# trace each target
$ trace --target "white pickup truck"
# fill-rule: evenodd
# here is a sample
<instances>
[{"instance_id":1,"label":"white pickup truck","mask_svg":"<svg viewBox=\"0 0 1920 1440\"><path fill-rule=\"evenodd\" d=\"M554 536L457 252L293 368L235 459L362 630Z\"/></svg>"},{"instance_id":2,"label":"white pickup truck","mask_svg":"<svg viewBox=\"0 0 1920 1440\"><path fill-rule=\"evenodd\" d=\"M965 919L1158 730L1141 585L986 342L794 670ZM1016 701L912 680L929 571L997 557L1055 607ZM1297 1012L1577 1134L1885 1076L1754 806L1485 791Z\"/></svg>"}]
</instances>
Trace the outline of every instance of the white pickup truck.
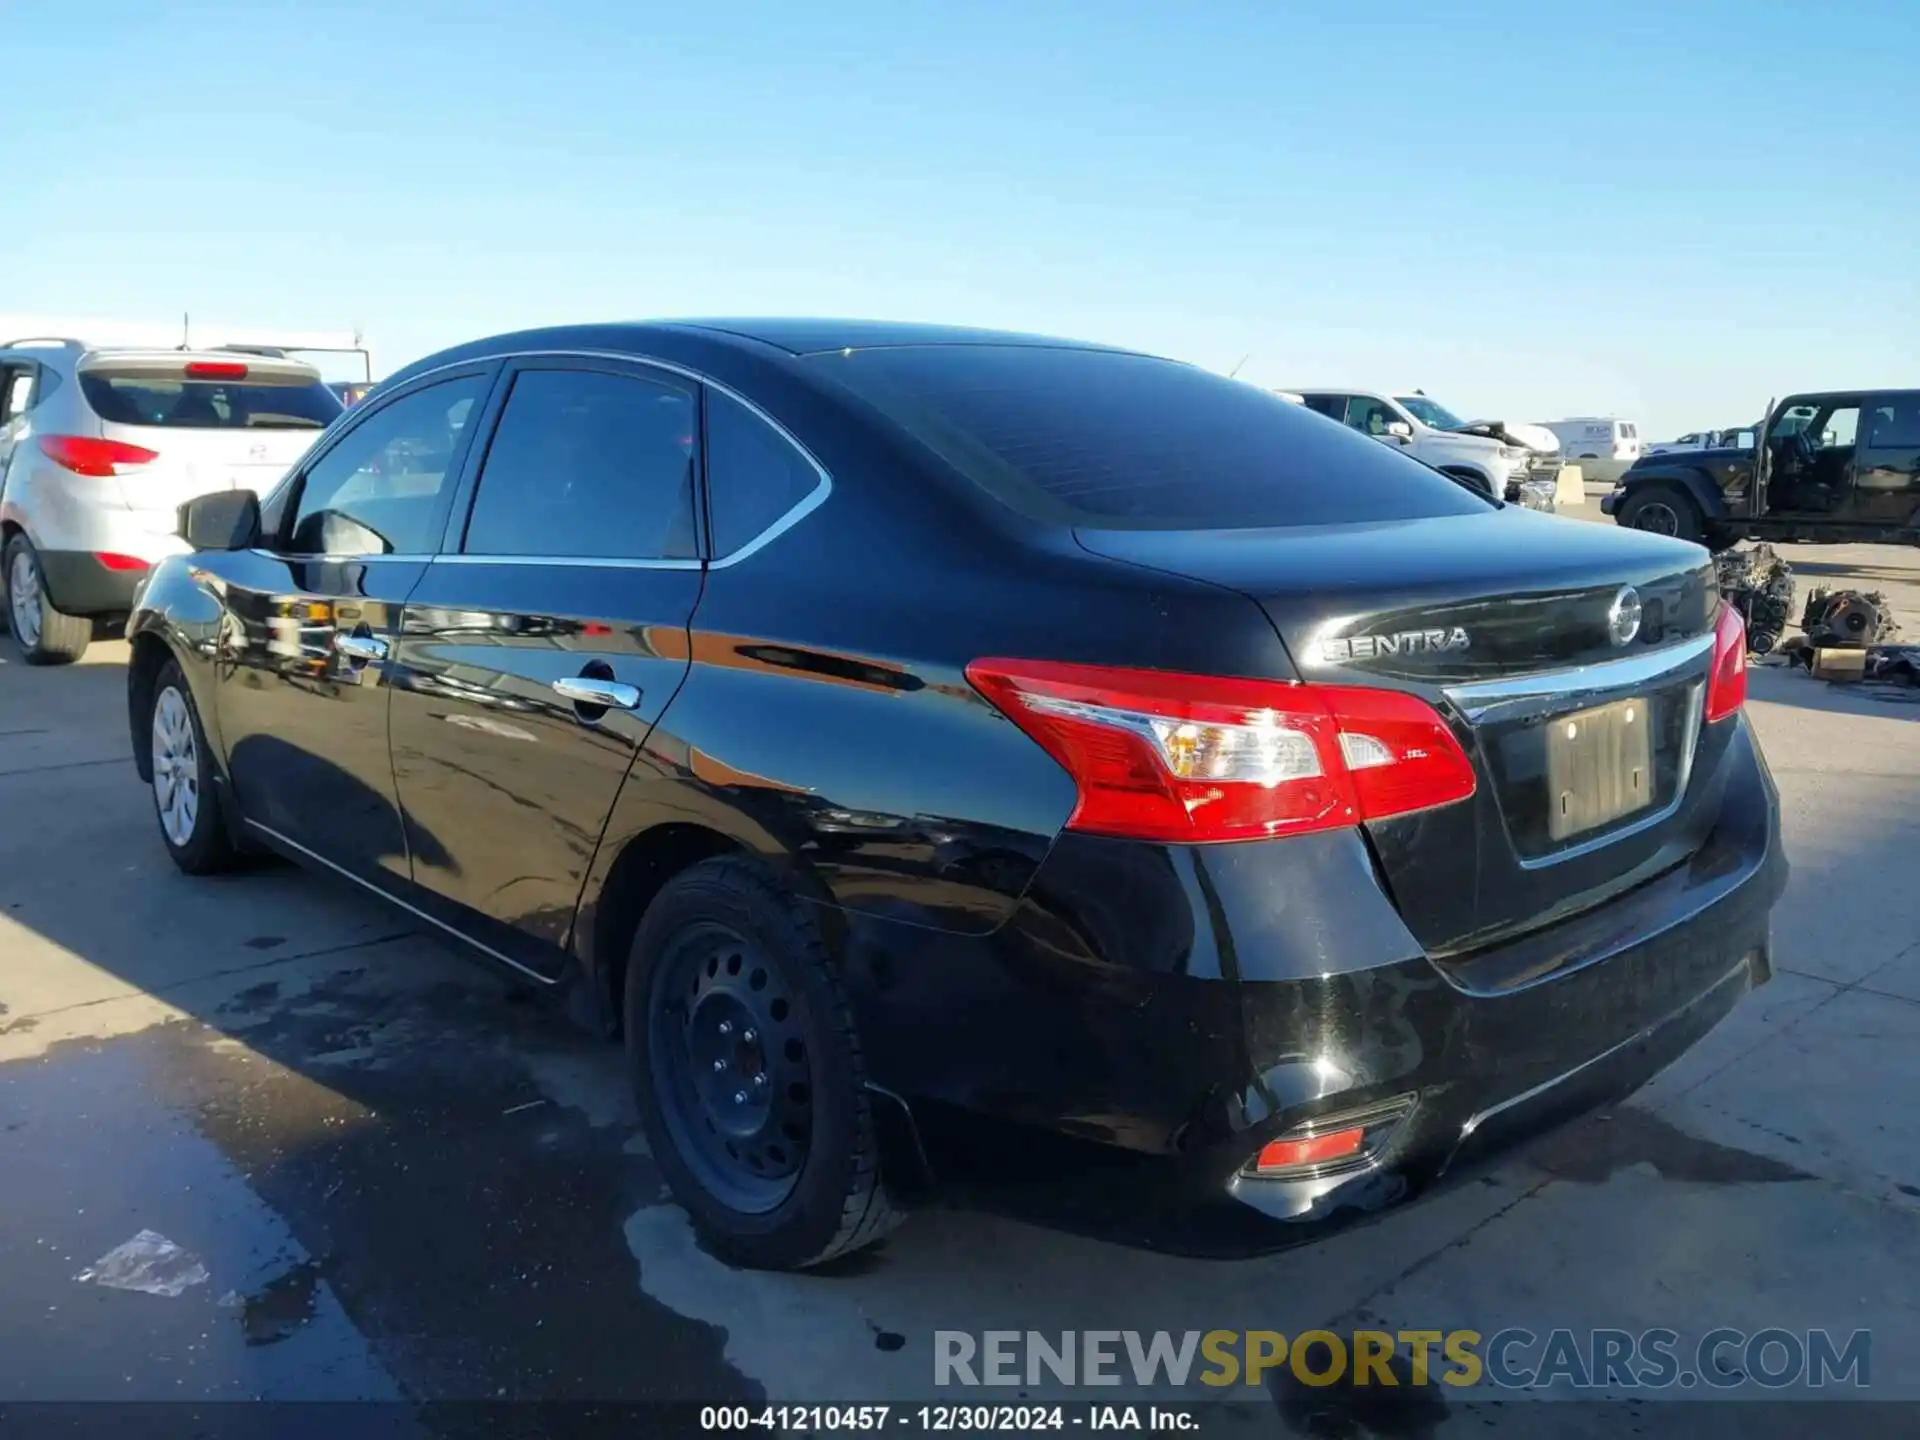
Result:
<instances>
[{"instance_id":1,"label":"white pickup truck","mask_svg":"<svg viewBox=\"0 0 1920 1440\"><path fill-rule=\"evenodd\" d=\"M1551 492L1561 464L1558 439L1542 426L1493 421L1465 421L1419 391L1402 394L1291 386L1285 393L1319 413L1404 450L1433 467L1470 481L1493 496L1518 499L1537 508L1552 509Z\"/></svg>"}]
</instances>

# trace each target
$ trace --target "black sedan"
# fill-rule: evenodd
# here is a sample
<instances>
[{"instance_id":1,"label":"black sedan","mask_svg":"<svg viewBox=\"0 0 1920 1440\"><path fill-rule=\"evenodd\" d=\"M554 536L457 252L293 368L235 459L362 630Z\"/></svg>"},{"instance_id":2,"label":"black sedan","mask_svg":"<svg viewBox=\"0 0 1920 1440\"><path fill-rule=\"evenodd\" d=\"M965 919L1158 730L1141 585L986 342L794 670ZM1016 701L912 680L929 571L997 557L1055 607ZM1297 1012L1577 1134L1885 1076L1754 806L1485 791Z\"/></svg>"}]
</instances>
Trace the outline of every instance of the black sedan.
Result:
<instances>
[{"instance_id":1,"label":"black sedan","mask_svg":"<svg viewBox=\"0 0 1920 1440\"><path fill-rule=\"evenodd\" d=\"M1131 1152L1183 1194L1234 1199L1310 1233L1412 1194L1507 1142L1638 1085L1769 976L1769 911L1785 882L1774 787L1745 717L1745 639L1701 548L1661 536L1565 522L1488 498L1307 409L1186 365L1106 347L956 329L856 322L722 321L576 327L496 337L417 362L344 417L270 496L225 491L182 507L191 553L156 568L130 621L129 718L166 847L185 871L209 873L260 847L339 873L555 991L624 1042L654 1155L711 1245L740 1264L803 1267L867 1244L892 1228L917 1122L957 1109Z\"/></svg>"}]
</instances>

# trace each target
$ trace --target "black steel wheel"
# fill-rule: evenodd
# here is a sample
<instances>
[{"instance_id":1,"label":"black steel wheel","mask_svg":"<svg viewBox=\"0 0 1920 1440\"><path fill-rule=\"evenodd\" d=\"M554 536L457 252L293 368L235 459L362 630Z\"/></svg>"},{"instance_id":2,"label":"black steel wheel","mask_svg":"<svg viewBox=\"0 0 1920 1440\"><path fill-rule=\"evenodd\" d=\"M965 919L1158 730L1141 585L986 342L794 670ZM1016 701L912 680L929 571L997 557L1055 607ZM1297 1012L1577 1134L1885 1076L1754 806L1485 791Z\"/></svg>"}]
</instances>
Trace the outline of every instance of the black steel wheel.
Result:
<instances>
[{"instance_id":1,"label":"black steel wheel","mask_svg":"<svg viewBox=\"0 0 1920 1440\"><path fill-rule=\"evenodd\" d=\"M753 941L727 925L709 922L683 926L655 965L648 1011L651 1080L676 1145L705 1188L730 1208L751 1214L770 1211L790 1194L804 1163L811 1138L812 1090L809 1056L786 978Z\"/></svg>"},{"instance_id":2,"label":"black steel wheel","mask_svg":"<svg viewBox=\"0 0 1920 1440\"><path fill-rule=\"evenodd\" d=\"M630 947L623 1006L630 1075L654 1159L711 1250L735 1264L789 1270L814 1265L878 1241L901 1219L881 1179L879 1142L861 1046L841 977L809 908L752 858L728 855L694 864L669 881L647 906Z\"/></svg>"}]
</instances>

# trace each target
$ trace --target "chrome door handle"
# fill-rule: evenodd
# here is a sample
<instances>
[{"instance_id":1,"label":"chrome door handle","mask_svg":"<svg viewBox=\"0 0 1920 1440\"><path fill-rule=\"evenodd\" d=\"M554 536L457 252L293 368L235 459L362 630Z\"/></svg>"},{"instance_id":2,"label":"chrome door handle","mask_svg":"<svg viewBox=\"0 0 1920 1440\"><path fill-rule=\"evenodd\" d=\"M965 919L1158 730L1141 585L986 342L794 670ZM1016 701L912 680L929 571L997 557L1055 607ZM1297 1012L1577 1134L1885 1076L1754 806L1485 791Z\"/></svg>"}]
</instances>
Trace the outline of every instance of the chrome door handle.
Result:
<instances>
[{"instance_id":1,"label":"chrome door handle","mask_svg":"<svg viewBox=\"0 0 1920 1440\"><path fill-rule=\"evenodd\" d=\"M336 633L333 644L336 651L351 661L361 662L384 661L388 654L388 643L384 640L373 636L347 633Z\"/></svg>"},{"instance_id":2,"label":"chrome door handle","mask_svg":"<svg viewBox=\"0 0 1920 1440\"><path fill-rule=\"evenodd\" d=\"M642 692L638 687L621 682L589 676L560 678L551 682L554 691L574 704L600 708L634 709L640 704Z\"/></svg>"}]
</instances>

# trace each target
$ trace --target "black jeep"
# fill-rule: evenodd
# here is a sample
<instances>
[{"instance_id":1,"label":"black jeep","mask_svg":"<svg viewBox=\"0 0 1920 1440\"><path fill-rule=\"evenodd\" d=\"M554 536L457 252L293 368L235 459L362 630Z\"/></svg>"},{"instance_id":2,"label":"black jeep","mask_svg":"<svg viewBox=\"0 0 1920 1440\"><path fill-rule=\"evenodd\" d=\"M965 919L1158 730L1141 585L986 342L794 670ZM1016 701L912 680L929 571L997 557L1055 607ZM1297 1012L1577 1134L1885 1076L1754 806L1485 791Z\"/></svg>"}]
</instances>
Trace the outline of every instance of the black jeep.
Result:
<instances>
[{"instance_id":1,"label":"black jeep","mask_svg":"<svg viewBox=\"0 0 1920 1440\"><path fill-rule=\"evenodd\" d=\"M1791 396L1774 409L1752 448L1723 448L1648 456L1635 463L1601 505L1621 525L1692 540L1719 551L1742 539L1815 542L1920 542L1920 390L1838 392Z\"/></svg>"}]
</instances>

